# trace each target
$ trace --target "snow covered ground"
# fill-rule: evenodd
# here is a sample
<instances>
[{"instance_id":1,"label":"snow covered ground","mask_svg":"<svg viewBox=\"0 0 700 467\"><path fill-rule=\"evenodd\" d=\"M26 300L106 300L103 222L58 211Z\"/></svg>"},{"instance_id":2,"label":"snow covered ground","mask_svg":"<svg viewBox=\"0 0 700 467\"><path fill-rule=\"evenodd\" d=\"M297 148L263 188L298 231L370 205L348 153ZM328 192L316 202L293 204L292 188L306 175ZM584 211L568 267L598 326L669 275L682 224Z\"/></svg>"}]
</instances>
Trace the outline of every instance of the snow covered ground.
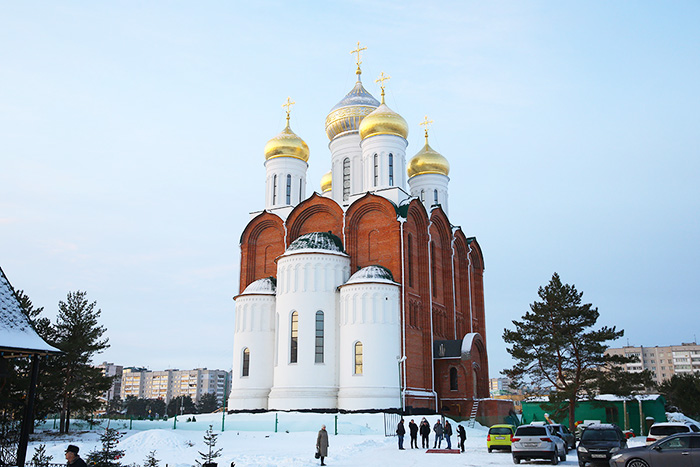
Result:
<instances>
[{"instance_id":1,"label":"snow covered ground","mask_svg":"<svg viewBox=\"0 0 700 467\"><path fill-rule=\"evenodd\" d=\"M321 425L325 424L329 433L329 456L325 462L330 466L382 466L421 467L438 464L442 467L461 466L513 466L510 453L502 452L488 453L486 449L486 427L467 428L466 452L461 454L428 454L422 449L410 449L409 437L404 438L406 450L399 452L396 437L385 437L383 414L338 414L338 435L334 435L335 429L335 414L278 413L278 432L274 431L276 413L226 415L224 432L221 432L222 414L196 415L197 421L186 423L188 416L178 417L177 428L173 430L173 421L134 421L130 431L128 421L111 422L110 426L125 434L118 447L126 452L121 465L142 465L148 453L154 449L162 467L185 467L194 465L199 456L198 451L206 451L202 436L210 424L219 435L216 448L224 448L218 460L219 467L229 467L233 461L237 467L315 466L321 463L314 458L316 435ZM100 447L98 430L61 436L52 434L50 421L30 444L27 457L31 458L36 446L45 443L47 454L54 456L52 462L64 463L64 449L69 444L77 444L84 459L91 450ZM578 465L575 452L571 451L562 465ZM630 446L645 444L643 437L630 440ZM427 419L433 424L439 417L431 416ZM453 448L457 443L457 436L452 436ZM531 463L543 465L548 463L543 461ZM422 417L413 417L418 424Z\"/></svg>"}]
</instances>

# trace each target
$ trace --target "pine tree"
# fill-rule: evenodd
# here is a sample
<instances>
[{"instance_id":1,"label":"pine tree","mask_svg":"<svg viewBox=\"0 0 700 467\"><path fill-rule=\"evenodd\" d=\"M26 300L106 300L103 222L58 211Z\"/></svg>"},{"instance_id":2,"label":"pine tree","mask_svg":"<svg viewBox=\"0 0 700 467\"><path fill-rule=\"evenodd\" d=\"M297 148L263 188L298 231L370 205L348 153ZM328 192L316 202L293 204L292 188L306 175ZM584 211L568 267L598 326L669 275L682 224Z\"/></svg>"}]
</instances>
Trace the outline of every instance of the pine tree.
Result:
<instances>
[{"instance_id":1,"label":"pine tree","mask_svg":"<svg viewBox=\"0 0 700 467\"><path fill-rule=\"evenodd\" d=\"M159 463L160 461L155 457L156 451L155 450L151 451L150 451L146 458L144 462L144 466L142 467L159 467Z\"/></svg>"},{"instance_id":2,"label":"pine tree","mask_svg":"<svg viewBox=\"0 0 700 467\"><path fill-rule=\"evenodd\" d=\"M201 396L196 405L197 411L199 413L211 413L215 411L219 406L219 404L216 395L213 393L206 393Z\"/></svg>"},{"instance_id":3,"label":"pine tree","mask_svg":"<svg viewBox=\"0 0 700 467\"><path fill-rule=\"evenodd\" d=\"M604 327L593 329L599 317L599 311L590 304L582 304L582 292L578 292L573 285L563 284L555 272L549 284L539 288L538 294L542 301L530 305L531 310L522 317L522 321L513 321L516 330L504 330L503 339L508 344L513 344L507 350L516 361L515 367L502 372L510 378L515 386L527 384L550 392L550 402L556 412L567 411L571 431L575 420L575 404L582 393L594 391L596 382L601 378L601 373L606 365L625 363L630 360L624 357L604 355L604 351L609 347L604 342L618 338L625 334L623 330L617 331L615 327Z\"/></svg>"},{"instance_id":4,"label":"pine tree","mask_svg":"<svg viewBox=\"0 0 700 467\"><path fill-rule=\"evenodd\" d=\"M102 449L91 451L88 455L86 462L89 466L102 467L116 467L121 465L121 463L117 461L124 456L124 451L116 449L122 434L116 430L111 428L106 428L104 432L100 437L100 440L102 444Z\"/></svg>"},{"instance_id":5,"label":"pine tree","mask_svg":"<svg viewBox=\"0 0 700 467\"><path fill-rule=\"evenodd\" d=\"M53 458L51 455L47 455L45 450L46 446L43 444L41 444L37 447L35 447L35 451L31 459L30 464L31 465L38 467L42 466L46 466L50 463Z\"/></svg>"},{"instance_id":6,"label":"pine tree","mask_svg":"<svg viewBox=\"0 0 700 467\"><path fill-rule=\"evenodd\" d=\"M661 393L666 399L669 405L673 406L679 410L685 415L692 418L700 418L700 375L696 373L689 373L687 374L676 374L672 376L670 380L666 380L660 385L659 389Z\"/></svg>"},{"instance_id":7,"label":"pine tree","mask_svg":"<svg viewBox=\"0 0 700 467\"><path fill-rule=\"evenodd\" d=\"M203 462L200 462L200 459L195 461L198 466L201 466L213 463L213 460L218 457L220 457L222 449L215 450L214 448L217 442L218 434L213 433L213 426L211 425L206 431L204 437L204 442L208 449L207 453L199 452L199 453Z\"/></svg>"}]
</instances>

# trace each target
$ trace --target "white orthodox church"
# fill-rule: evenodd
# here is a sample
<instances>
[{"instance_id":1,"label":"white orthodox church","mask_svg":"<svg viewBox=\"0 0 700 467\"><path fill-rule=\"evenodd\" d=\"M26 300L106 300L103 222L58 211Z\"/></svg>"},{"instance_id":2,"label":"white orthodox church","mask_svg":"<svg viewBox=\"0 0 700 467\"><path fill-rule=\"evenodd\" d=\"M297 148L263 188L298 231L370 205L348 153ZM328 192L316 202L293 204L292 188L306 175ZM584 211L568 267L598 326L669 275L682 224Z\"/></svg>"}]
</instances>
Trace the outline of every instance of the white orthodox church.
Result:
<instances>
[{"instance_id":1,"label":"white orthodox church","mask_svg":"<svg viewBox=\"0 0 700 467\"><path fill-rule=\"evenodd\" d=\"M288 99L286 128L265 145L265 210L254 212L241 237L241 293L236 296L232 389L227 409L337 409L354 410L400 408L407 405L437 410L447 404L458 405L461 412L474 397L486 397L488 378L483 319L483 260L476 239L467 237L448 221L448 161L429 146L426 117L425 146L406 163L408 123L384 103L384 77L380 77L382 102L377 101L362 85L358 46L357 81L352 90L329 112L326 120L331 170L321 180L321 192L306 196L306 175L309 158L309 146L290 129Z\"/></svg>"}]
</instances>

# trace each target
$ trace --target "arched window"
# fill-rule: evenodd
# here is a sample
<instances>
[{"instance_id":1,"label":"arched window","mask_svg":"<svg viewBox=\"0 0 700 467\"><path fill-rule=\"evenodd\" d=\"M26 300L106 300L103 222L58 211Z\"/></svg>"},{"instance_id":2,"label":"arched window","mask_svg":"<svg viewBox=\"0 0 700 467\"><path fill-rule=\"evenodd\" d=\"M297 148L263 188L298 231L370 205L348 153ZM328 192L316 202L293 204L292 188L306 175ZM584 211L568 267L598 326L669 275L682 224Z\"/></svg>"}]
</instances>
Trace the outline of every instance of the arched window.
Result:
<instances>
[{"instance_id":1,"label":"arched window","mask_svg":"<svg viewBox=\"0 0 700 467\"><path fill-rule=\"evenodd\" d=\"M342 187L343 191L343 201L347 201L349 199L350 191L350 159L346 157L343 161L343 183Z\"/></svg>"},{"instance_id":2,"label":"arched window","mask_svg":"<svg viewBox=\"0 0 700 467\"><path fill-rule=\"evenodd\" d=\"M407 242L408 267L408 279L409 287L413 287L413 242L412 236L409 232Z\"/></svg>"},{"instance_id":3,"label":"arched window","mask_svg":"<svg viewBox=\"0 0 700 467\"><path fill-rule=\"evenodd\" d=\"M291 175L289 174L287 175L286 186L286 204L289 205L291 204Z\"/></svg>"},{"instance_id":4,"label":"arched window","mask_svg":"<svg viewBox=\"0 0 700 467\"><path fill-rule=\"evenodd\" d=\"M435 205L439 204L438 195L438 191L436 190L434 190L434 203Z\"/></svg>"},{"instance_id":5,"label":"arched window","mask_svg":"<svg viewBox=\"0 0 700 467\"><path fill-rule=\"evenodd\" d=\"M275 205L276 204L277 190L277 176L276 173L273 177L273 187L272 200L272 204Z\"/></svg>"},{"instance_id":6,"label":"arched window","mask_svg":"<svg viewBox=\"0 0 700 467\"><path fill-rule=\"evenodd\" d=\"M354 375L363 375L363 344L359 341L354 344Z\"/></svg>"},{"instance_id":7,"label":"arched window","mask_svg":"<svg viewBox=\"0 0 700 467\"><path fill-rule=\"evenodd\" d=\"M423 190L421 190L420 194L420 198L421 202L424 202L425 200L425 191Z\"/></svg>"},{"instance_id":8,"label":"arched window","mask_svg":"<svg viewBox=\"0 0 700 467\"><path fill-rule=\"evenodd\" d=\"M389 186L393 186L394 184L394 175L393 158L393 154L389 153Z\"/></svg>"},{"instance_id":9,"label":"arched window","mask_svg":"<svg viewBox=\"0 0 700 467\"><path fill-rule=\"evenodd\" d=\"M374 166L374 185L375 187L379 185L379 159L378 154L374 154L373 158Z\"/></svg>"},{"instance_id":10,"label":"arched window","mask_svg":"<svg viewBox=\"0 0 700 467\"><path fill-rule=\"evenodd\" d=\"M248 349L247 347L243 349L242 357L242 361L241 376L243 377L247 377L249 376L250 354L249 347Z\"/></svg>"},{"instance_id":11,"label":"arched window","mask_svg":"<svg viewBox=\"0 0 700 467\"><path fill-rule=\"evenodd\" d=\"M302 200L302 194L303 182L302 178L300 178L299 185L299 193L298 202L300 203Z\"/></svg>"},{"instance_id":12,"label":"arched window","mask_svg":"<svg viewBox=\"0 0 700 467\"><path fill-rule=\"evenodd\" d=\"M324 313L321 311L316 311L316 322L315 345L315 363L324 363Z\"/></svg>"},{"instance_id":13,"label":"arched window","mask_svg":"<svg viewBox=\"0 0 700 467\"><path fill-rule=\"evenodd\" d=\"M290 330L290 356L289 363L297 363L298 357L298 314L295 310L291 315Z\"/></svg>"},{"instance_id":14,"label":"arched window","mask_svg":"<svg viewBox=\"0 0 700 467\"><path fill-rule=\"evenodd\" d=\"M450 390L453 391L457 391L458 389L458 373L456 368L452 367L451 369L450 367Z\"/></svg>"}]
</instances>

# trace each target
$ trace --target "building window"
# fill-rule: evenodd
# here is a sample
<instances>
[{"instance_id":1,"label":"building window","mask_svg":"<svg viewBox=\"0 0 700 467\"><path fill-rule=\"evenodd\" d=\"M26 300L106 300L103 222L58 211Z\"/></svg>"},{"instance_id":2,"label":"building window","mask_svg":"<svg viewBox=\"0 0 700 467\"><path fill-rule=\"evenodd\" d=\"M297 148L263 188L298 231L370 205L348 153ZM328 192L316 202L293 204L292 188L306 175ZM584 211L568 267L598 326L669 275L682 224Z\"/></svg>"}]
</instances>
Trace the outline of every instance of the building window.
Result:
<instances>
[{"instance_id":1,"label":"building window","mask_svg":"<svg viewBox=\"0 0 700 467\"><path fill-rule=\"evenodd\" d=\"M434 298L437 297L436 265L435 246L434 242L430 242L430 252L431 274L431 282L432 294Z\"/></svg>"},{"instance_id":2,"label":"building window","mask_svg":"<svg viewBox=\"0 0 700 467\"><path fill-rule=\"evenodd\" d=\"M276 204L277 190L277 176L276 173L273 177L273 187L272 200L272 204L275 205Z\"/></svg>"},{"instance_id":3,"label":"building window","mask_svg":"<svg viewBox=\"0 0 700 467\"><path fill-rule=\"evenodd\" d=\"M374 166L374 185L375 187L379 185L379 158L377 154L374 154L373 158Z\"/></svg>"},{"instance_id":4,"label":"building window","mask_svg":"<svg viewBox=\"0 0 700 467\"><path fill-rule=\"evenodd\" d=\"M316 311L316 322L315 345L315 363L324 363L324 313L321 311Z\"/></svg>"},{"instance_id":5,"label":"building window","mask_svg":"<svg viewBox=\"0 0 700 467\"><path fill-rule=\"evenodd\" d=\"M286 204L289 205L291 204L291 175L287 174L286 187Z\"/></svg>"},{"instance_id":6,"label":"building window","mask_svg":"<svg viewBox=\"0 0 700 467\"><path fill-rule=\"evenodd\" d=\"M350 161L348 157L343 160L343 201L347 201L349 199L350 191Z\"/></svg>"},{"instance_id":7,"label":"building window","mask_svg":"<svg viewBox=\"0 0 700 467\"><path fill-rule=\"evenodd\" d=\"M298 202L300 203L302 200L302 186L303 182L302 178L300 178L299 187L299 193Z\"/></svg>"},{"instance_id":8,"label":"building window","mask_svg":"<svg viewBox=\"0 0 700 467\"><path fill-rule=\"evenodd\" d=\"M244 377L248 377L249 375L250 353L249 348L243 348L241 376Z\"/></svg>"},{"instance_id":9,"label":"building window","mask_svg":"<svg viewBox=\"0 0 700 467\"><path fill-rule=\"evenodd\" d=\"M451 368L450 369L450 390L453 391L457 391L458 389L458 378L457 369L453 367Z\"/></svg>"},{"instance_id":10,"label":"building window","mask_svg":"<svg viewBox=\"0 0 700 467\"><path fill-rule=\"evenodd\" d=\"M392 186L394 185L394 175L393 158L393 154L389 153L389 185Z\"/></svg>"},{"instance_id":11,"label":"building window","mask_svg":"<svg viewBox=\"0 0 700 467\"><path fill-rule=\"evenodd\" d=\"M291 315L290 338L290 363L297 363L298 357L298 314L295 310Z\"/></svg>"},{"instance_id":12,"label":"building window","mask_svg":"<svg viewBox=\"0 0 700 467\"><path fill-rule=\"evenodd\" d=\"M363 375L363 344L359 341L354 344L354 375Z\"/></svg>"},{"instance_id":13,"label":"building window","mask_svg":"<svg viewBox=\"0 0 700 467\"><path fill-rule=\"evenodd\" d=\"M421 202L424 202L425 200L425 191L423 190L421 190L420 194L420 198Z\"/></svg>"},{"instance_id":14,"label":"building window","mask_svg":"<svg viewBox=\"0 0 700 467\"><path fill-rule=\"evenodd\" d=\"M436 190L434 190L434 203L435 205L439 204L438 195L438 191Z\"/></svg>"},{"instance_id":15,"label":"building window","mask_svg":"<svg viewBox=\"0 0 700 467\"><path fill-rule=\"evenodd\" d=\"M409 287L413 287L413 245L412 236L409 232L407 241L408 265L408 277Z\"/></svg>"}]
</instances>

